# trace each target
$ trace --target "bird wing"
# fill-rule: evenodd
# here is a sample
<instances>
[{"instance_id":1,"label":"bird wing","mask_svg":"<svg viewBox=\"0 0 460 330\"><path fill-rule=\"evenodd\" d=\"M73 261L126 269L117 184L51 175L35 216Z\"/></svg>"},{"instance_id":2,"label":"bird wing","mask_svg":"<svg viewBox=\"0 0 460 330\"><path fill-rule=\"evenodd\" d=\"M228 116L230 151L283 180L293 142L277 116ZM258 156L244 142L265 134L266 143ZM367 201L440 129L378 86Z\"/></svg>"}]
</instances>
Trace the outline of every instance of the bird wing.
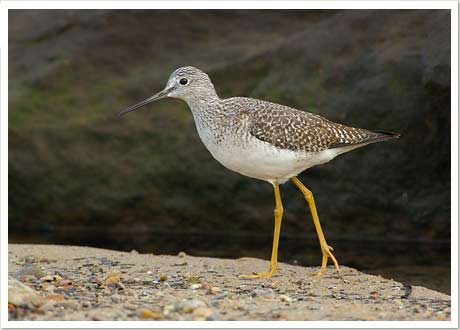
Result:
<instances>
[{"instance_id":1,"label":"bird wing","mask_svg":"<svg viewBox=\"0 0 460 330\"><path fill-rule=\"evenodd\" d=\"M375 142L378 133L371 132L366 130L347 126L332 122L318 115L299 110L285 106L264 101L246 98L241 98L245 101L238 100L239 104L243 104L247 110L249 130L250 134L260 140L271 144L281 149L287 149L296 151L317 152L332 148L336 148L359 144Z\"/></svg>"}]
</instances>

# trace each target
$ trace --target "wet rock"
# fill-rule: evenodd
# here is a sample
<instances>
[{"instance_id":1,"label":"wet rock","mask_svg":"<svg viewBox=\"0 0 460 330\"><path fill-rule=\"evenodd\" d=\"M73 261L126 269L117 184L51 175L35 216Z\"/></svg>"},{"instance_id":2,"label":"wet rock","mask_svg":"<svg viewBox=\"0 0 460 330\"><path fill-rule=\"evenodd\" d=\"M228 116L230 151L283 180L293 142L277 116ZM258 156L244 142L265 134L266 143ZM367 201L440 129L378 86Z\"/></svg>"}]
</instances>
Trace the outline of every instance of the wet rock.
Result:
<instances>
[{"instance_id":1,"label":"wet rock","mask_svg":"<svg viewBox=\"0 0 460 330\"><path fill-rule=\"evenodd\" d=\"M10 276L8 278L8 303L16 306L29 308L41 306L44 302L44 300L36 291L29 287L23 284L14 278Z\"/></svg>"}]
</instances>

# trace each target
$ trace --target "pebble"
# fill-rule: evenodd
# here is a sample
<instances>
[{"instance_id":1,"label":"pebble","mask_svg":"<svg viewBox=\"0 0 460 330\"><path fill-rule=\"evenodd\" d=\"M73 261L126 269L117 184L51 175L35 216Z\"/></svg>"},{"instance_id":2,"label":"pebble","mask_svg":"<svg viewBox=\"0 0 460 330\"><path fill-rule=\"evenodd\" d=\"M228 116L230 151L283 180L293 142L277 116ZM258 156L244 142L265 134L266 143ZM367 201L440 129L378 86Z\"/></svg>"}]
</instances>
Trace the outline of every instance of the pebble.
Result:
<instances>
[{"instance_id":1,"label":"pebble","mask_svg":"<svg viewBox=\"0 0 460 330\"><path fill-rule=\"evenodd\" d=\"M199 289L201 288L201 284L192 284L191 286L190 284L190 289L195 290Z\"/></svg>"},{"instance_id":2,"label":"pebble","mask_svg":"<svg viewBox=\"0 0 460 330\"><path fill-rule=\"evenodd\" d=\"M60 294L50 294L46 296L45 299L49 301L63 301L65 299L64 295Z\"/></svg>"},{"instance_id":3,"label":"pebble","mask_svg":"<svg viewBox=\"0 0 460 330\"><path fill-rule=\"evenodd\" d=\"M59 280L58 286L62 287L67 288L71 287L73 285L72 281L68 280L61 280L60 282Z\"/></svg>"},{"instance_id":4,"label":"pebble","mask_svg":"<svg viewBox=\"0 0 460 330\"><path fill-rule=\"evenodd\" d=\"M139 316L143 319L152 319L157 320L163 317L162 316L160 313L147 309L140 309L138 312Z\"/></svg>"},{"instance_id":5,"label":"pebble","mask_svg":"<svg viewBox=\"0 0 460 330\"><path fill-rule=\"evenodd\" d=\"M62 280L62 277L58 275L48 275L41 278L40 279L41 282L51 283L55 283Z\"/></svg>"},{"instance_id":6,"label":"pebble","mask_svg":"<svg viewBox=\"0 0 460 330\"><path fill-rule=\"evenodd\" d=\"M179 311L187 313L190 313L199 308L206 307L206 305L203 301L196 299L191 299L193 300L188 300L177 304L176 309Z\"/></svg>"},{"instance_id":7,"label":"pebble","mask_svg":"<svg viewBox=\"0 0 460 330\"><path fill-rule=\"evenodd\" d=\"M212 292L217 293L222 291L222 289L218 287L212 287L211 290Z\"/></svg>"},{"instance_id":8,"label":"pebble","mask_svg":"<svg viewBox=\"0 0 460 330\"><path fill-rule=\"evenodd\" d=\"M174 305L166 305L163 310L163 314L165 315L169 315L170 313L175 311L176 310L176 306Z\"/></svg>"},{"instance_id":9,"label":"pebble","mask_svg":"<svg viewBox=\"0 0 460 330\"><path fill-rule=\"evenodd\" d=\"M36 277L32 275L25 275L22 277L22 281L25 282L32 282L36 280Z\"/></svg>"},{"instance_id":10,"label":"pebble","mask_svg":"<svg viewBox=\"0 0 460 330\"><path fill-rule=\"evenodd\" d=\"M292 298L286 295L280 295L279 297L282 302L292 302L293 300Z\"/></svg>"},{"instance_id":11,"label":"pebble","mask_svg":"<svg viewBox=\"0 0 460 330\"><path fill-rule=\"evenodd\" d=\"M195 275L192 275L187 278L187 281L192 284L201 284L201 281L199 277Z\"/></svg>"},{"instance_id":12,"label":"pebble","mask_svg":"<svg viewBox=\"0 0 460 330\"><path fill-rule=\"evenodd\" d=\"M270 288L256 288L251 292L251 296L254 297L273 298L274 298L275 294L275 292Z\"/></svg>"},{"instance_id":13,"label":"pebble","mask_svg":"<svg viewBox=\"0 0 460 330\"><path fill-rule=\"evenodd\" d=\"M32 308L30 307L40 306L44 303L44 299L33 289L23 284L14 278L10 276L8 278L8 303L16 306L25 307Z\"/></svg>"},{"instance_id":14,"label":"pebble","mask_svg":"<svg viewBox=\"0 0 460 330\"><path fill-rule=\"evenodd\" d=\"M213 313L214 312L210 309L205 307L201 307L194 309L192 313L193 315L195 320L205 320L209 318Z\"/></svg>"},{"instance_id":15,"label":"pebble","mask_svg":"<svg viewBox=\"0 0 460 330\"><path fill-rule=\"evenodd\" d=\"M105 284L107 285L120 282L120 278L117 272L111 272L109 276L108 275L104 281Z\"/></svg>"},{"instance_id":16,"label":"pebble","mask_svg":"<svg viewBox=\"0 0 460 330\"><path fill-rule=\"evenodd\" d=\"M28 264L38 263L40 259L38 257L31 255L30 256L26 256L24 259L24 261L27 265Z\"/></svg>"},{"instance_id":17,"label":"pebble","mask_svg":"<svg viewBox=\"0 0 460 330\"><path fill-rule=\"evenodd\" d=\"M168 278L168 276L166 275L161 275L159 278L160 281L166 281Z\"/></svg>"},{"instance_id":18,"label":"pebble","mask_svg":"<svg viewBox=\"0 0 460 330\"><path fill-rule=\"evenodd\" d=\"M176 255L181 258L182 258L186 257L186 253L182 251L178 253L180 254Z\"/></svg>"},{"instance_id":19,"label":"pebble","mask_svg":"<svg viewBox=\"0 0 460 330\"><path fill-rule=\"evenodd\" d=\"M28 275L33 276L38 279L45 276L46 275L41 267L31 264L33 265L28 265L24 266L21 270L18 271L13 274L14 277L22 279L24 276Z\"/></svg>"}]
</instances>

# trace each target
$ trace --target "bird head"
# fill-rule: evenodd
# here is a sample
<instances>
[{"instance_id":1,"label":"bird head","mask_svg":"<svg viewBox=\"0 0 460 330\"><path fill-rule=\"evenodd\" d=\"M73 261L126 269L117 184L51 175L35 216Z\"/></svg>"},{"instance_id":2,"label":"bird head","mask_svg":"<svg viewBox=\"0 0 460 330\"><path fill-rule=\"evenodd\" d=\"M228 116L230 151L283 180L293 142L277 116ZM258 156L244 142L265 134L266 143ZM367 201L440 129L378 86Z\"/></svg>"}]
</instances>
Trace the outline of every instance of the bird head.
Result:
<instances>
[{"instance_id":1,"label":"bird head","mask_svg":"<svg viewBox=\"0 0 460 330\"><path fill-rule=\"evenodd\" d=\"M130 107L123 110L118 114L121 116L129 112L134 111L154 101L167 97L177 98L185 101L190 104L192 102L198 99L212 98L217 97L214 87L208 75L204 72L192 66L187 66L176 69L170 76L165 88L161 91L146 99Z\"/></svg>"}]
</instances>

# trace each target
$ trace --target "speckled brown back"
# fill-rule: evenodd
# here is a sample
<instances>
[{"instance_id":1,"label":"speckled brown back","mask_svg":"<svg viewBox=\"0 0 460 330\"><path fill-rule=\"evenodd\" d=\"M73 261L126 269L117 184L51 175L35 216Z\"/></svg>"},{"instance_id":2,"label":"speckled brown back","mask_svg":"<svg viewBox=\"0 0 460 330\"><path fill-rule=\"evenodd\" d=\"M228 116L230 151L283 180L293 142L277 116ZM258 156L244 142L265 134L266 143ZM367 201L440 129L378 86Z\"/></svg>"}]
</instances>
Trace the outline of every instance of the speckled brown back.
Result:
<instances>
[{"instance_id":1,"label":"speckled brown back","mask_svg":"<svg viewBox=\"0 0 460 330\"><path fill-rule=\"evenodd\" d=\"M281 149L287 149L297 151L301 150L309 152L317 152L332 148L336 148L366 143L377 142L377 139L382 140L389 138L386 133L379 133L357 128L350 127L332 122L320 116L285 106L255 99L238 97L225 100L225 107L234 108L240 108L239 113L243 113L248 116L250 134L258 139L271 144ZM245 111L240 110L244 107Z\"/></svg>"}]
</instances>

